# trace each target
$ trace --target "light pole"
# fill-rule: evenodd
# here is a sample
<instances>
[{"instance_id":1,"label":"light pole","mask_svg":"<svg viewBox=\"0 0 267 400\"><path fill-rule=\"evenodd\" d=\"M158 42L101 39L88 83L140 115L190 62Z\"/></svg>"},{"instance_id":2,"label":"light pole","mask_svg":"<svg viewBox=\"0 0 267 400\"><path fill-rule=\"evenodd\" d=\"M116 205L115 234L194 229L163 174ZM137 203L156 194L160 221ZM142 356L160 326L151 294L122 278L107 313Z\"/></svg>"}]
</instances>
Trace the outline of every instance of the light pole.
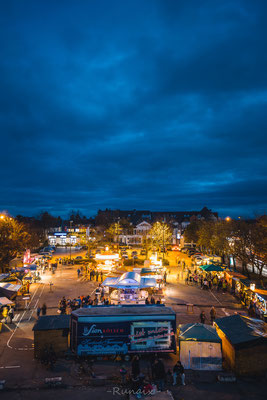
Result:
<instances>
[{"instance_id":1,"label":"light pole","mask_svg":"<svg viewBox=\"0 0 267 400\"><path fill-rule=\"evenodd\" d=\"M72 246L71 240L71 236L70 239L70 262L71 260L71 244ZM71 230L73 221L71 219L70 224L70 232Z\"/></svg>"},{"instance_id":2,"label":"light pole","mask_svg":"<svg viewBox=\"0 0 267 400\"><path fill-rule=\"evenodd\" d=\"M164 218L162 227L163 229L163 254L162 263L164 267L164 263L165 249L165 240L164 233L165 225L164 227L165 220Z\"/></svg>"}]
</instances>

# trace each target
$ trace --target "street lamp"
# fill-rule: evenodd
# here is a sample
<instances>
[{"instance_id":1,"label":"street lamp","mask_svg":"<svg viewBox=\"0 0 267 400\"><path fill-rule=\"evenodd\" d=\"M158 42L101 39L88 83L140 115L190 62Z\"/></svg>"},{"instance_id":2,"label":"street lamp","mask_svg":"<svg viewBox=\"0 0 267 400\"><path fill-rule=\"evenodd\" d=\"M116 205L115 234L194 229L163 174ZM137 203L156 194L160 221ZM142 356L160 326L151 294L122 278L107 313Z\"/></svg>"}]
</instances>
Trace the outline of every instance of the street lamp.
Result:
<instances>
[{"instance_id":1,"label":"street lamp","mask_svg":"<svg viewBox=\"0 0 267 400\"><path fill-rule=\"evenodd\" d=\"M71 240L71 236L70 239L70 262L71 260L71 244L72 246ZM71 229L73 221L71 219L70 224L70 232L71 234Z\"/></svg>"}]
</instances>

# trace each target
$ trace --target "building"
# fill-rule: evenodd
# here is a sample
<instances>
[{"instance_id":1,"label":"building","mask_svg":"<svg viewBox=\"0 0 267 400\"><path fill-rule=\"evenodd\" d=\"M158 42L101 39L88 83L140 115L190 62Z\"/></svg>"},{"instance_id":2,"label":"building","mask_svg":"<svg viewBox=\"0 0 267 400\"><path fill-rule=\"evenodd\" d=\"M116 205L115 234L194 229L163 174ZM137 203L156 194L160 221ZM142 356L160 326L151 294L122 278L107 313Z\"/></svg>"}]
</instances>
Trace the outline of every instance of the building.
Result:
<instances>
[{"instance_id":1,"label":"building","mask_svg":"<svg viewBox=\"0 0 267 400\"><path fill-rule=\"evenodd\" d=\"M226 366L232 370L238 375L258 375L265 374L267 370L267 324L261 320L251 318L241 315L236 314L231 316L226 317L215 320L215 326L218 334L222 341L223 356L226 362Z\"/></svg>"},{"instance_id":2,"label":"building","mask_svg":"<svg viewBox=\"0 0 267 400\"><path fill-rule=\"evenodd\" d=\"M58 246L81 245L86 244L87 239L89 239L90 235L90 227L88 226L78 226L76 227L67 228L67 226L64 231L61 229L56 228L54 229L51 228L47 234L47 237L50 245L56 246L57 244Z\"/></svg>"},{"instance_id":3,"label":"building","mask_svg":"<svg viewBox=\"0 0 267 400\"><path fill-rule=\"evenodd\" d=\"M149 237L149 231L151 230L152 226L152 225L145 221L143 221L137 225L136 226L133 230L133 234L119 235L119 241L124 244L129 245L142 245L145 239Z\"/></svg>"},{"instance_id":4,"label":"building","mask_svg":"<svg viewBox=\"0 0 267 400\"><path fill-rule=\"evenodd\" d=\"M69 339L70 315L50 315L39 317L33 328L34 334L34 358L41 358L45 348L49 348L51 344L57 356L63 355L67 351L69 347Z\"/></svg>"},{"instance_id":5,"label":"building","mask_svg":"<svg viewBox=\"0 0 267 400\"><path fill-rule=\"evenodd\" d=\"M222 370L222 342L214 327L199 323L188 323L180 326L179 335L179 356L181 362L185 369L200 370Z\"/></svg>"},{"instance_id":6,"label":"building","mask_svg":"<svg viewBox=\"0 0 267 400\"><path fill-rule=\"evenodd\" d=\"M218 213L211 210L204 206L200 211L159 211L137 210L113 210L109 209L103 210L99 210L95 220L97 225L105 224L109 225L114 222L116 222L120 219L126 219L134 225L138 225L141 221L146 221L152 224L157 221L165 221L169 223L176 223L180 224L184 223L189 223L193 216L193 218L201 220L218 220Z\"/></svg>"}]
</instances>

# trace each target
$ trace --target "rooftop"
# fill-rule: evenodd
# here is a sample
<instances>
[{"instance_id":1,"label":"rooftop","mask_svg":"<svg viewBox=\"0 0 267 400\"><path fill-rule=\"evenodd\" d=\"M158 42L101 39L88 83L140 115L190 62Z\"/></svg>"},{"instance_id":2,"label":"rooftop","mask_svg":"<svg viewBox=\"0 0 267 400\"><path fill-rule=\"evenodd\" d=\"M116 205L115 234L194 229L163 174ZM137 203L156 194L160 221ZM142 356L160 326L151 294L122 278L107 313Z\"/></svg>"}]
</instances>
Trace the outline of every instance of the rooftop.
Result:
<instances>
[{"instance_id":1,"label":"rooftop","mask_svg":"<svg viewBox=\"0 0 267 400\"><path fill-rule=\"evenodd\" d=\"M215 320L216 324L219 328L225 335L230 342L236 347L241 347L247 344L253 345L259 342L263 342L267 344L267 324L261 320L256 319L243 316L237 314Z\"/></svg>"},{"instance_id":2,"label":"rooftop","mask_svg":"<svg viewBox=\"0 0 267 400\"><path fill-rule=\"evenodd\" d=\"M215 328L211 327L211 326L199 323L188 323L190 324L185 324L180 326L180 330L179 339L182 340L191 340L205 342L221 342L221 340L218 335Z\"/></svg>"},{"instance_id":3,"label":"rooftop","mask_svg":"<svg viewBox=\"0 0 267 400\"><path fill-rule=\"evenodd\" d=\"M72 312L72 315L78 316L101 316L108 315L106 316L119 315L125 315L123 316L130 315L128 316L135 315L171 315L169 314L176 315L172 308L161 305L119 305L117 306L94 306L84 307L76 310Z\"/></svg>"},{"instance_id":4,"label":"rooftop","mask_svg":"<svg viewBox=\"0 0 267 400\"><path fill-rule=\"evenodd\" d=\"M46 316L42 316L38 319L33 328L33 331L50 330L69 329L70 325L70 315L48 315Z\"/></svg>"}]
</instances>

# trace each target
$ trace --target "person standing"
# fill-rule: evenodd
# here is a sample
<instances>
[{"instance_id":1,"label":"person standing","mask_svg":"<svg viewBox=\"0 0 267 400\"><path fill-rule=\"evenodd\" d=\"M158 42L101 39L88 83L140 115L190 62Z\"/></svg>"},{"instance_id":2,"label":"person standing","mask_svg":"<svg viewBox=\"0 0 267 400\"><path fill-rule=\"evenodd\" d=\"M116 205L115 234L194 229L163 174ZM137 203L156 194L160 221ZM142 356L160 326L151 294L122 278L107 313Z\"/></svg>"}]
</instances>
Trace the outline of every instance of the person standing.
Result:
<instances>
[{"instance_id":1,"label":"person standing","mask_svg":"<svg viewBox=\"0 0 267 400\"><path fill-rule=\"evenodd\" d=\"M11 307L8 312L8 313L10 324L12 324L12 321L14 317L14 311L13 307Z\"/></svg>"},{"instance_id":2,"label":"person standing","mask_svg":"<svg viewBox=\"0 0 267 400\"><path fill-rule=\"evenodd\" d=\"M213 305L210 311L210 319L212 326L214 322L214 321L216 318L216 311L214 306Z\"/></svg>"},{"instance_id":3,"label":"person standing","mask_svg":"<svg viewBox=\"0 0 267 400\"><path fill-rule=\"evenodd\" d=\"M163 391L164 391L165 386L165 382L166 374L164 365L161 359L156 359L155 363L154 368L155 379L158 387L158 390Z\"/></svg>"},{"instance_id":4,"label":"person standing","mask_svg":"<svg viewBox=\"0 0 267 400\"><path fill-rule=\"evenodd\" d=\"M140 373L139 357L137 355L135 356L134 357L132 363L132 374L134 379L138 378L137 377Z\"/></svg>"},{"instance_id":5,"label":"person standing","mask_svg":"<svg viewBox=\"0 0 267 400\"><path fill-rule=\"evenodd\" d=\"M204 311L202 311L200 315L200 322L203 324L205 324L206 316Z\"/></svg>"},{"instance_id":6,"label":"person standing","mask_svg":"<svg viewBox=\"0 0 267 400\"><path fill-rule=\"evenodd\" d=\"M185 386L185 378L184 367L182 365L181 361L177 361L177 362L173 368L173 385L175 386L177 382L177 376L179 376L181 377L182 385Z\"/></svg>"},{"instance_id":7,"label":"person standing","mask_svg":"<svg viewBox=\"0 0 267 400\"><path fill-rule=\"evenodd\" d=\"M95 275L96 279L97 283L98 282L99 274L98 270L97 270Z\"/></svg>"},{"instance_id":8,"label":"person standing","mask_svg":"<svg viewBox=\"0 0 267 400\"><path fill-rule=\"evenodd\" d=\"M94 280L95 275L95 271L93 269L92 271L92 280Z\"/></svg>"},{"instance_id":9,"label":"person standing","mask_svg":"<svg viewBox=\"0 0 267 400\"><path fill-rule=\"evenodd\" d=\"M78 278L79 278L81 271L78 267L77 272L77 274Z\"/></svg>"},{"instance_id":10,"label":"person standing","mask_svg":"<svg viewBox=\"0 0 267 400\"><path fill-rule=\"evenodd\" d=\"M37 315L37 318L39 318L41 311L41 310L40 306L38 306L36 311Z\"/></svg>"},{"instance_id":11,"label":"person standing","mask_svg":"<svg viewBox=\"0 0 267 400\"><path fill-rule=\"evenodd\" d=\"M2 317L3 317L5 324L7 322L8 310L9 309L5 306L4 308L3 306Z\"/></svg>"},{"instance_id":12,"label":"person standing","mask_svg":"<svg viewBox=\"0 0 267 400\"><path fill-rule=\"evenodd\" d=\"M47 311L47 307L45 303L44 303L41 309L42 315L45 316Z\"/></svg>"}]
</instances>

